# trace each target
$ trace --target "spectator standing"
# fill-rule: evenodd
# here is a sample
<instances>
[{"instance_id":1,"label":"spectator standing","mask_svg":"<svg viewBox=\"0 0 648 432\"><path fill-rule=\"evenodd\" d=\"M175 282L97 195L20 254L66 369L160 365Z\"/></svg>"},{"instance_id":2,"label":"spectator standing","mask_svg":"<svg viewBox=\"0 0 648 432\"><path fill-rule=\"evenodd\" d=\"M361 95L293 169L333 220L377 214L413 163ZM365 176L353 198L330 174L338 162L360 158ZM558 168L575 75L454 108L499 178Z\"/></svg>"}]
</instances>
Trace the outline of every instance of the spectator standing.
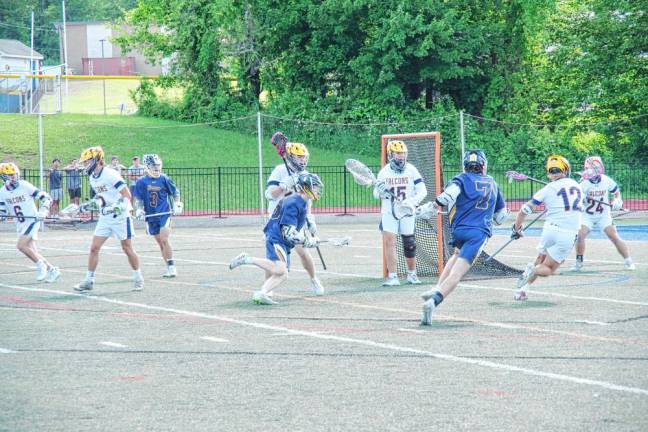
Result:
<instances>
[{"instance_id":1,"label":"spectator standing","mask_svg":"<svg viewBox=\"0 0 648 432\"><path fill-rule=\"evenodd\" d=\"M129 188L134 199L135 196L134 191L136 182L145 175L144 166L140 164L140 159L137 155L132 158L132 165L128 169L128 177L130 185Z\"/></svg>"},{"instance_id":2,"label":"spectator standing","mask_svg":"<svg viewBox=\"0 0 648 432\"><path fill-rule=\"evenodd\" d=\"M62 189L62 174L60 170L60 160L57 158L52 161L52 166L49 172L49 177L50 195L52 199L52 203L50 209L50 216L54 217L58 215L60 206L60 202L62 198L63 194Z\"/></svg>"},{"instance_id":3,"label":"spectator standing","mask_svg":"<svg viewBox=\"0 0 648 432\"><path fill-rule=\"evenodd\" d=\"M82 168L78 164L78 160L73 158L68 165L63 168L66 172L66 176L67 188L71 203L78 205L80 205L81 189L81 174Z\"/></svg>"},{"instance_id":4,"label":"spectator standing","mask_svg":"<svg viewBox=\"0 0 648 432\"><path fill-rule=\"evenodd\" d=\"M126 176L127 172L127 168L123 165L120 162L118 157L117 156L113 156L112 155L111 160L110 168L114 169L117 173L123 177Z\"/></svg>"}]
</instances>

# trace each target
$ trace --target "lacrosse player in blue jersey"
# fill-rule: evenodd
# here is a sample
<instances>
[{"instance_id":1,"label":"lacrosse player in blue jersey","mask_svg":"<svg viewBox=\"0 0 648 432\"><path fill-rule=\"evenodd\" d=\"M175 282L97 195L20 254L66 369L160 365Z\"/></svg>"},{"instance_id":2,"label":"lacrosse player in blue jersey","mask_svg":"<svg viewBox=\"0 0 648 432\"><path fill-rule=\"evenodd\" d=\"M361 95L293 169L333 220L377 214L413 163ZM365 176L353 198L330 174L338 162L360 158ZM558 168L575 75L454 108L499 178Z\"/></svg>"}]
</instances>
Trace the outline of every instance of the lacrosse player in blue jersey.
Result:
<instances>
[{"instance_id":1,"label":"lacrosse player in blue jersey","mask_svg":"<svg viewBox=\"0 0 648 432\"><path fill-rule=\"evenodd\" d=\"M266 279L260 290L255 292L253 296L253 301L258 304L271 305L276 303L272 298L272 290L286 280L290 261L290 252L298 244L306 248L311 248L319 245L318 237L306 237L302 230L306 222L310 202L318 200L321 196L324 185L317 175L309 173L302 173L296 178L296 192L278 202L269 221L264 228L266 247L266 259L254 258L245 253L240 254L232 260L229 267L233 269L242 265L254 265L264 270L266 274Z\"/></svg>"},{"instance_id":2,"label":"lacrosse player in blue jersey","mask_svg":"<svg viewBox=\"0 0 648 432\"><path fill-rule=\"evenodd\" d=\"M145 176L136 181L134 192L136 203L136 219L141 220L146 220L146 232L154 237L160 248L162 256L167 266L167 272L161 276L167 278L177 277L177 272L173 258L173 251L169 241L171 219L171 215L180 215L183 210L183 204L180 200L180 193L172 180L162 172L162 159L156 154L147 154L143 157L145 168Z\"/></svg>"},{"instance_id":3,"label":"lacrosse player in blue jersey","mask_svg":"<svg viewBox=\"0 0 648 432\"><path fill-rule=\"evenodd\" d=\"M468 271L492 235L492 223L500 224L507 219L509 213L500 190L494 179L487 174L487 158L482 150L470 150L464 153L463 164L465 172L453 178L437 198L434 205L449 209L452 238L450 245L455 248L455 252L446 265L435 288L422 294L424 300L422 325L431 325L433 311L455 288L461 279Z\"/></svg>"}]
</instances>

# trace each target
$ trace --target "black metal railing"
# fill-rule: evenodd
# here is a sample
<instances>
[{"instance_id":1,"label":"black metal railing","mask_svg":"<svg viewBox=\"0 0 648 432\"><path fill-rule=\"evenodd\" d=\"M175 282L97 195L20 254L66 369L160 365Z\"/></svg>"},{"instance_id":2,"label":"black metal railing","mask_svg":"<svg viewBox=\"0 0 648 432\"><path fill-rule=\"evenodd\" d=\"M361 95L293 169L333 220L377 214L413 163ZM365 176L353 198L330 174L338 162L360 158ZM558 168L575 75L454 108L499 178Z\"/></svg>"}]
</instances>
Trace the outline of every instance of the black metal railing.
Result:
<instances>
[{"instance_id":1,"label":"black metal railing","mask_svg":"<svg viewBox=\"0 0 648 432\"><path fill-rule=\"evenodd\" d=\"M165 173L172 178L180 190L185 207L185 215L207 215L221 217L259 214L262 203L266 205L263 195L267 179L274 167L263 167L261 178L263 183L259 184L259 167L215 167L211 168L166 168ZM343 166L310 166L310 170L321 177L325 185L325 192L321 200L314 204L315 211L319 213L346 214L379 212L378 201L374 199L370 190L355 183L352 177ZM607 166L607 173L619 183L625 203L624 207L631 210L648 210L648 183L643 181L644 172L643 165L635 166ZM489 169L489 173L497 180L510 208L515 211L543 185L528 181L508 183L505 170ZM34 169L24 169L23 178L37 186L40 185L39 171ZM542 167L532 167L526 170L518 166L519 170L541 180L546 180ZM81 176L82 202L90 198L90 190L87 176ZM60 205L61 209L70 203L66 176L63 171L63 199ZM446 182L460 172L457 167L444 167L444 177ZM47 171L43 180L44 189L49 191ZM371 165L372 170L377 173L380 167Z\"/></svg>"}]
</instances>

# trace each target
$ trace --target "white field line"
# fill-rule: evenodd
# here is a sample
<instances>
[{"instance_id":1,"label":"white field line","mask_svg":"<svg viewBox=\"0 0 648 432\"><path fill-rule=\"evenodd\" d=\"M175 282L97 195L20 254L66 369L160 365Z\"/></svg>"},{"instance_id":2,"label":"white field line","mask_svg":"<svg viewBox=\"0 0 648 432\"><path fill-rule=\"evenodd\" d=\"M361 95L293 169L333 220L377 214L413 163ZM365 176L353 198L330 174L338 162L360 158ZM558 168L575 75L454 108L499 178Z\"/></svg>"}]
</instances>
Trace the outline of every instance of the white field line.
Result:
<instances>
[{"instance_id":1,"label":"white field line","mask_svg":"<svg viewBox=\"0 0 648 432\"><path fill-rule=\"evenodd\" d=\"M101 345L103 345L111 347L120 348L127 348L127 346L119 343L108 341L103 341L98 343Z\"/></svg>"},{"instance_id":2,"label":"white field line","mask_svg":"<svg viewBox=\"0 0 648 432\"><path fill-rule=\"evenodd\" d=\"M630 340L621 338L600 336L594 336L581 333L543 328L539 327L517 324L496 322L476 319L468 317L455 316L440 314L436 314L434 318L439 318L451 321L462 321L469 322L487 327L515 330L524 330L530 332L556 334L573 338L625 344L634 343ZM277 297L291 299L347 306L354 308L374 310L420 316L420 312L415 312L408 309L394 308L341 301L330 298L322 297L306 297L287 294L276 294ZM162 279L155 282L176 285L203 287L205 286L198 283L167 280ZM248 289L237 288L226 286L219 286L219 289L224 289L236 292L249 293ZM112 274L97 272L96 275L107 276L130 281L132 279L127 276L117 276ZM66 272L85 274L85 270L77 270L67 269ZM6 264L15 267L24 267L24 265L14 264Z\"/></svg>"},{"instance_id":3,"label":"white field line","mask_svg":"<svg viewBox=\"0 0 648 432\"><path fill-rule=\"evenodd\" d=\"M588 320L576 320L573 322L577 323L581 323L595 325L605 326L609 326L611 324L607 322L594 321Z\"/></svg>"},{"instance_id":4,"label":"white field line","mask_svg":"<svg viewBox=\"0 0 648 432\"><path fill-rule=\"evenodd\" d=\"M549 372L535 369L525 368L507 364L452 355L379 342L367 339L353 338L341 336L287 328L275 325L266 324L193 311L119 300L105 297L87 295L40 288L34 288L0 283L4 287L19 290L80 297L88 300L108 303L135 308L165 312L223 322L275 332L283 332L323 340L366 346L391 351L421 355L453 363L465 364L509 372L515 372L525 375L536 376L552 380L599 387L604 389L648 396L648 390L640 388L620 385L608 382Z\"/></svg>"},{"instance_id":5,"label":"white field line","mask_svg":"<svg viewBox=\"0 0 648 432\"><path fill-rule=\"evenodd\" d=\"M3 348L0 348L0 354L9 354L16 353L16 351L11 350Z\"/></svg>"},{"instance_id":6,"label":"white field line","mask_svg":"<svg viewBox=\"0 0 648 432\"><path fill-rule=\"evenodd\" d=\"M206 340L208 341L221 343L225 343L230 342L226 339L208 336L201 336L200 339Z\"/></svg>"},{"instance_id":7,"label":"white field line","mask_svg":"<svg viewBox=\"0 0 648 432\"><path fill-rule=\"evenodd\" d=\"M554 292L538 291L532 290L531 292L535 294L565 298L577 300L586 300L609 303L614 303L641 306L648 306L648 302L641 302L625 300L619 300L608 298L602 298L590 296L582 296L558 293ZM320 274L328 274L366 279L372 279L381 280L376 275L349 273L335 272L328 270ZM467 283L460 283L459 287L473 288L476 289L496 291L507 291L513 293L514 289L501 288ZM229 266L229 262L197 260L174 258L174 261L198 264L203 264L225 266ZM46 247L39 247L39 249L48 250L63 251L79 253L88 253L84 250ZM153 259L159 262L159 256L138 255L141 258ZM115 252L101 252L105 254L116 256L123 256L123 253ZM302 269L291 270L291 272L307 273Z\"/></svg>"},{"instance_id":8,"label":"white field line","mask_svg":"<svg viewBox=\"0 0 648 432\"><path fill-rule=\"evenodd\" d=\"M428 331L422 330L413 329L403 328L399 328L397 329L398 331L407 332L420 334L424 334L428 333Z\"/></svg>"}]
</instances>

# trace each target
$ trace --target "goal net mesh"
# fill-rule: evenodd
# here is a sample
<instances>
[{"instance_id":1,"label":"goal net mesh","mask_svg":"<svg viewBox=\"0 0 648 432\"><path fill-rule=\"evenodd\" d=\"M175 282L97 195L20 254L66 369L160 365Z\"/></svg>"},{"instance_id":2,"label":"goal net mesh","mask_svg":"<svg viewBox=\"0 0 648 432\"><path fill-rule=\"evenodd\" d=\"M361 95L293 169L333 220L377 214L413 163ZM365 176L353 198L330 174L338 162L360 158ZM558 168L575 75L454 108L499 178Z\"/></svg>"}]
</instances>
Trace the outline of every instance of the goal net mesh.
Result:
<instances>
[{"instance_id":1,"label":"goal net mesh","mask_svg":"<svg viewBox=\"0 0 648 432\"><path fill-rule=\"evenodd\" d=\"M443 190L444 182L441 160L441 138L438 132L391 135L383 135L381 139L382 162L383 166L387 162L386 153L386 146L388 142L397 139L405 142L408 148L408 161L416 167L423 177L427 190L427 195L422 204L433 200ZM451 238L450 223L447 215L439 215L431 220L417 219L415 230L417 248L416 252L417 264L417 272L419 276L439 276L453 251L449 244ZM522 272L495 259L485 262L490 257L486 252L482 252L464 279L518 277ZM401 236L397 236L398 273L402 275L406 274L406 266ZM384 273L387 274L385 254L383 252Z\"/></svg>"}]
</instances>

